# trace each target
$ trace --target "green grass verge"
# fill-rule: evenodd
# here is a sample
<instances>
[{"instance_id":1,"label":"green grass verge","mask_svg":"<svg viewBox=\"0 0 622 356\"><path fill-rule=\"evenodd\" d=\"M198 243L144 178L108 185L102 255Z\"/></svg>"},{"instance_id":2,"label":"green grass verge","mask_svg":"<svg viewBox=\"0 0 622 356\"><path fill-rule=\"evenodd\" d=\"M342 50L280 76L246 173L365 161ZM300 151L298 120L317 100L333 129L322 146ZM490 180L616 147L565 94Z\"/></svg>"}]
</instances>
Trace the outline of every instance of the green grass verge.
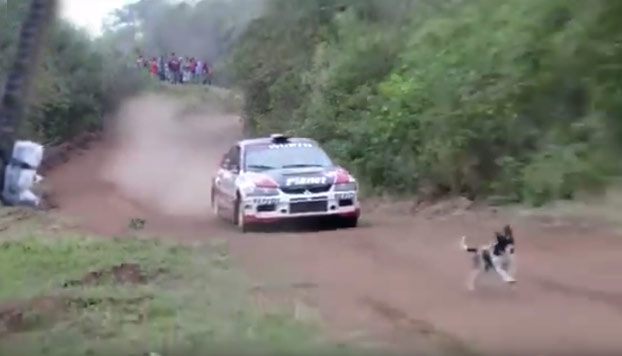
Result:
<instances>
[{"instance_id":1,"label":"green grass verge","mask_svg":"<svg viewBox=\"0 0 622 356\"><path fill-rule=\"evenodd\" d=\"M297 320L293 314L285 311L265 311L255 305L246 281L230 264L226 241L197 246L181 246L152 240L128 239L105 239L67 235L61 232L42 234L42 229L10 229L0 234L0 268L2 275L0 286L0 355L129 355L141 355L153 352L163 355L252 354L288 355L297 354L361 354L349 348L331 344L323 338L315 320Z\"/></svg>"}]
</instances>

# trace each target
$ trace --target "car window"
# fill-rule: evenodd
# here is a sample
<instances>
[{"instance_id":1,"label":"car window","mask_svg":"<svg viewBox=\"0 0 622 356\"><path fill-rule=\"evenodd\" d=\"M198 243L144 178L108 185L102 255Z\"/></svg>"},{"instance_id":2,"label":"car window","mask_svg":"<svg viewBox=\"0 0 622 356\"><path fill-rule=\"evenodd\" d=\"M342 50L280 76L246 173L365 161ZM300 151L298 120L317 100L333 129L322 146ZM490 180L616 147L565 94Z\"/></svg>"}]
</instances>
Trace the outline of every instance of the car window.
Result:
<instances>
[{"instance_id":1,"label":"car window","mask_svg":"<svg viewBox=\"0 0 622 356\"><path fill-rule=\"evenodd\" d=\"M262 171L272 169L292 168L315 167L328 167L333 165L332 161L322 148L310 143L294 143L280 145L268 144L254 145L247 147L245 155L245 170L252 171Z\"/></svg>"},{"instance_id":2,"label":"car window","mask_svg":"<svg viewBox=\"0 0 622 356\"><path fill-rule=\"evenodd\" d=\"M239 146L236 145L230 149L227 155L228 163L228 167L226 168L230 170L236 167L240 168L239 167L240 161L240 151Z\"/></svg>"}]
</instances>

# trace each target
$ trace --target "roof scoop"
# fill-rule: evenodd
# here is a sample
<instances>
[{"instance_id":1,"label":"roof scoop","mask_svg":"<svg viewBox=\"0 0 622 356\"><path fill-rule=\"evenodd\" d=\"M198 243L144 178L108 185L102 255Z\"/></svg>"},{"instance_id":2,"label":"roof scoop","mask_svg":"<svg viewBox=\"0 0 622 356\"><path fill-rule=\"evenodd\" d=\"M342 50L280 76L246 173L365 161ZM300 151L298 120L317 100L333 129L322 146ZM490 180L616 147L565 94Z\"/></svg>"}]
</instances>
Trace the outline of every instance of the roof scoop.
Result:
<instances>
[{"instance_id":1,"label":"roof scoop","mask_svg":"<svg viewBox=\"0 0 622 356\"><path fill-rule=\"evenodd\" d=\"M289 138L285 135L280 133L274 133L270 135L270 137L272 142L278 144L287 143L289 142Z\"/></svg>"}]
</instances>

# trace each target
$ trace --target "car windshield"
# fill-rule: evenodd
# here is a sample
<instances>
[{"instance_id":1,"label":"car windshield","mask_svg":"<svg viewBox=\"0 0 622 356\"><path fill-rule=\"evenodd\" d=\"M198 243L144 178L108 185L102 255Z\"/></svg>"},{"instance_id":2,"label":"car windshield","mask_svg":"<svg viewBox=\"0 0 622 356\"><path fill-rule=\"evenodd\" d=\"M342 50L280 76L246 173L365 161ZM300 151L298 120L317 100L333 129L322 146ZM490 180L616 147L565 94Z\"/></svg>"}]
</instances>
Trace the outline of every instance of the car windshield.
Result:
<instances>
[{"instance_id":1,"label":"car windshield","mask_svg":"<svg viewBox=\"0 0 622 356\"><path fill-rule=\"evenodd\" d=\"M262 145L256 145L250 146L246 149L245 160L245 170L250 171L261 171L273 169L315 167L328 167L332 165L332 161L324 151L318 146L308 143L290 143L288 144Z\"/></svg>"}]
</instances>

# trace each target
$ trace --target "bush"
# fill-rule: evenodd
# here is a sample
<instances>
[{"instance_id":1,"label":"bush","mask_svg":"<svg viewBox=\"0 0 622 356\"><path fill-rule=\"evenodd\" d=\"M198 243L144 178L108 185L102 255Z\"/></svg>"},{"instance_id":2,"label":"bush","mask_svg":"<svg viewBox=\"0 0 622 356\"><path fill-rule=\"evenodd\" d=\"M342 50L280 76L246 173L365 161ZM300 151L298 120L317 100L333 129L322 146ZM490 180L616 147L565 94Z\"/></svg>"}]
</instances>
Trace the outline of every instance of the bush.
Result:
<instances>
[{"instance_id":1,"label":"bush","mask_svg":"<svg viewBox=\"0 0 622 356\"><path fill-rule=\"evenodd\" d=\"M136 71L130 71L118 56L109 55L98 47L95 42L84 33L61 21L57 21L53 25L43 52L43 57L36 71L32 95L25 115L20 122L21 136L49 143L69 139L82 132L101 128L102 118L106 113L115 109L121 97L130 95L144 88L145 83ZM0 5L0 9L6 21L0 22L0 83L3 83L15 54L16 43L22 19L26 9L27 2L22 2L15 6Z\"/></svg>"},{"instance_id":2,"label":"bush","mask_svg":"<svg viewBox=\"0 0 622 356\"><path fill-rule=\"evenodd\" d=\"M421 1L398 5L406 2L378 1L339 3L327 0L311 2L294 14L270 12L256 22L238 45L234 64L247 99L246 114L257 134L280 130L316 137L343 163L352 168L365 183L376 189L395 193L414 192L431 185L439 193L467 194L472 197L493 194L540 203L546 200L571 197L579 190L597 188L607 183L607 177L621 173L619 160L613 158L622 141L622 106L617 98L622 91L622 44L622 25L615 19L622 10L621 3L599 0L587 3L579 0L524 1L462 0ZM291 42L284 39L286 31L293 31L310 22L303 40ZM312 21L317 13L333 9L319 21Z\"/></svg>"}]
</instances>

